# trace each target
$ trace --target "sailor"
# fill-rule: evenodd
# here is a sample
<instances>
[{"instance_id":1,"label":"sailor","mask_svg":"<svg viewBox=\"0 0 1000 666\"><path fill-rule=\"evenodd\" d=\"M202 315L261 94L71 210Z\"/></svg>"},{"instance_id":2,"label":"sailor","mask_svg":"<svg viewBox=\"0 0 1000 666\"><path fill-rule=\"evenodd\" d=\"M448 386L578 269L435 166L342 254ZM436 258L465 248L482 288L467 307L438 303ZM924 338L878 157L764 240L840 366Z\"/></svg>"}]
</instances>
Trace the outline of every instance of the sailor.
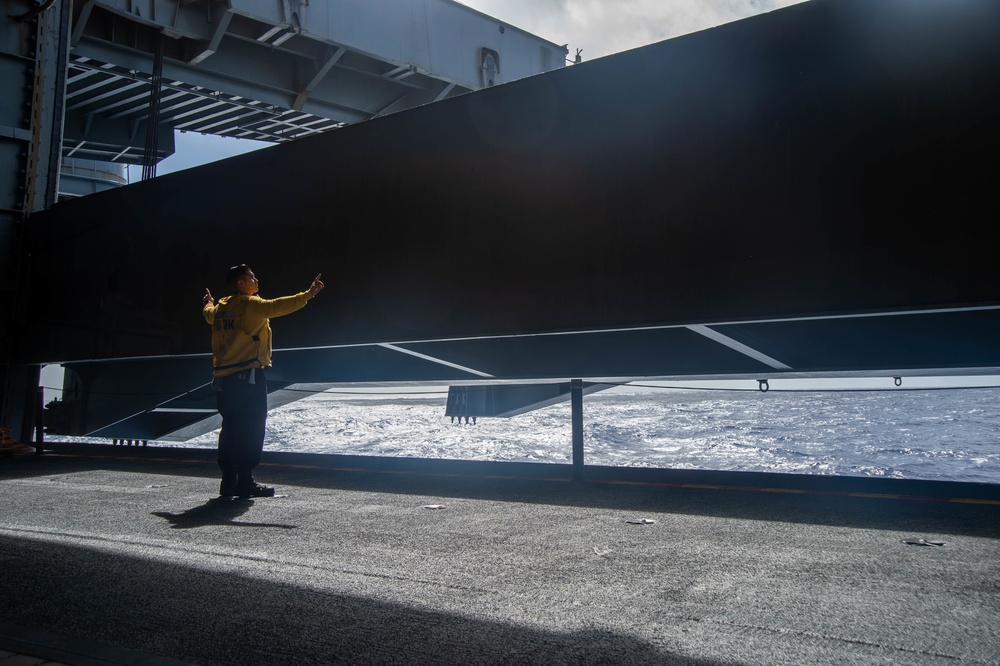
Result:
<instances>
[{"instance_id":1,"label":"sailor","mask_svg":"<svg viewBox=\"0 0 1000 666\"><path fill-rule=\"evenodd\" d=\"M207 287L203 299L203 315L212 329L213 374L219 413L223 417L218 446L218 463L222 471L220 497L269 497L275 494L274 488L258 484L253 475L254 468L259 464L263 447L267 409L267 390L264 369L271 367L271 330L268 319L297 311L325 287L318 274L306 291L275 299L264 299L258 296L259 282L249 266L242 264L228 269L227 280L232 293L216 303Z\"/></svg>"}]
</instances>

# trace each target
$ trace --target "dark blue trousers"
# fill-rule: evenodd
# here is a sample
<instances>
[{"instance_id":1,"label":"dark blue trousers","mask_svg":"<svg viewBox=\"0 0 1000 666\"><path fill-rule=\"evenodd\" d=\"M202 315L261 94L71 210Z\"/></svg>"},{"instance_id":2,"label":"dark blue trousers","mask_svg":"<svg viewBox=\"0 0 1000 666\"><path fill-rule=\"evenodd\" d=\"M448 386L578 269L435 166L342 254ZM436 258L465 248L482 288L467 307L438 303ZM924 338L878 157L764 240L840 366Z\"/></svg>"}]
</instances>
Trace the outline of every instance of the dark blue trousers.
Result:
<instances>
[{"instance_id":1,"label":"dark blue trousers","mask_svg":"<svg viewBox=\"0 0 1000 666\"><path fill-rule=\"evenodd\" d=\"M224 474L237 474L243 477L252 478L252 471L260 462L265 434L265 425L267 414L267 388L263 369L241 371L215 380L218 409L222 419L218 448L218 463Z\"/></svg>"}]
</instances>

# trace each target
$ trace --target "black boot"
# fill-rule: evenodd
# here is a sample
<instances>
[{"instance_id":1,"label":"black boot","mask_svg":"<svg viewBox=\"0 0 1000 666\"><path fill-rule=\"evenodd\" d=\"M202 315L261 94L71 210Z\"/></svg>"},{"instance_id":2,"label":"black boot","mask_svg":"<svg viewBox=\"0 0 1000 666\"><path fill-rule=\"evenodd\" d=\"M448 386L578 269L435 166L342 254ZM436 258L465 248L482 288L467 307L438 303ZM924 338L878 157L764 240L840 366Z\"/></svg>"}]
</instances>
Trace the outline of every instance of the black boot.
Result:
<instances>
[{"instance_id":1,"label":"black boot","mask_svg":"<svg viewBox=\"0 0 1000 666\"><path fill-rule=\"evenodd\" d=\"M260 497L273 497L275 494L275 488L257 484L252 474L241 474L235 488L235 495L241 498Z\"/></svg>"},{"instance_id":2,"label":"black boot","mask_svg":"<svg viewBox=\"0 0 1000 666\"><path fill-rule=\"evenodd\" d=\"M232 497L236 495L236 490L238 478L236 472L224 472L220 485L219 493L220 497Z\"/></svg>"}]
</instances>

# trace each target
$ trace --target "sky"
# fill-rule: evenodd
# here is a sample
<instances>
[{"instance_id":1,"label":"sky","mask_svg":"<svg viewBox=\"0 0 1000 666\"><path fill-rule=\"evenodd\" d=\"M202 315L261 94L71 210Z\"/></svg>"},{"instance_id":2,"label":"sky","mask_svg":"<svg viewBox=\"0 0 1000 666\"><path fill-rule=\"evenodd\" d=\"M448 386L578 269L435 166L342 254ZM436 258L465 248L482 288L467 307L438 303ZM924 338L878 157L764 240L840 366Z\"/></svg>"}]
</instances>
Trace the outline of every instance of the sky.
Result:
<instances>
[{"instance_id":1,"label":"sky","mask_svg":"<svg viewBox=\"0 0 1000 666\"><path fill-rule=\"evenodd\" d=\"M585 60L602 57L799 3L803 0L460 0L463 4L558 44L569 44L571 57L580 48Z\"/></svg>"},{"instance_id":2,"label":"sky","mask_svg":"<svg viewBox=\"0 0 1000 666\"><path fill-rule=\"evenodd\" d=\"M602 57L799 3L804 0L461 0L463 4L557 44L568 44L571 58L581 48L584 61ZM176 152L158 165L157 174L162 175L272 145L253 141L200 135L192 133L179 133L175 136ZM141 177L141 167L130 167L129 177L133 182Z\"/></svg>"}]
</instances>

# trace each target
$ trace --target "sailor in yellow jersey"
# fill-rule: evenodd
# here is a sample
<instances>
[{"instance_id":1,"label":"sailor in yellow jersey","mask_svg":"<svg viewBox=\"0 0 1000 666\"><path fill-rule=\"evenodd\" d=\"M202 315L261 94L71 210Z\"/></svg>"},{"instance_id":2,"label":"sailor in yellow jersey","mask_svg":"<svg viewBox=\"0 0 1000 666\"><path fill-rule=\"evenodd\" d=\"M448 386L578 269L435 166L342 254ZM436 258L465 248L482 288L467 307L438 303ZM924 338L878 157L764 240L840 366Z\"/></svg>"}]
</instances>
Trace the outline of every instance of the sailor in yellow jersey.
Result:
<instances>
[{"instance_id":1,"label":"sailor in yellow jersey","mask_svg":"<svg viewBox=\"0 0 1000 666\"><path fill-rule=\"evenodd\" d=\"M274 495L274 488L257 484L252 472L260 460L263 447L267 409L267 391L264 369L271 367L271 337L270 318L286 315L300 309L325 287L318 274L307 291L270 300L258 297L259 282L251 269L243 264L229 269L226 279L233 294L215 301L207 287L203 299L203 315L212 329L212 347L214 370L214 383L222 424L218 447L218 462L222 471L220 497L266 497Z\"/></svg>"}]
</instances>

